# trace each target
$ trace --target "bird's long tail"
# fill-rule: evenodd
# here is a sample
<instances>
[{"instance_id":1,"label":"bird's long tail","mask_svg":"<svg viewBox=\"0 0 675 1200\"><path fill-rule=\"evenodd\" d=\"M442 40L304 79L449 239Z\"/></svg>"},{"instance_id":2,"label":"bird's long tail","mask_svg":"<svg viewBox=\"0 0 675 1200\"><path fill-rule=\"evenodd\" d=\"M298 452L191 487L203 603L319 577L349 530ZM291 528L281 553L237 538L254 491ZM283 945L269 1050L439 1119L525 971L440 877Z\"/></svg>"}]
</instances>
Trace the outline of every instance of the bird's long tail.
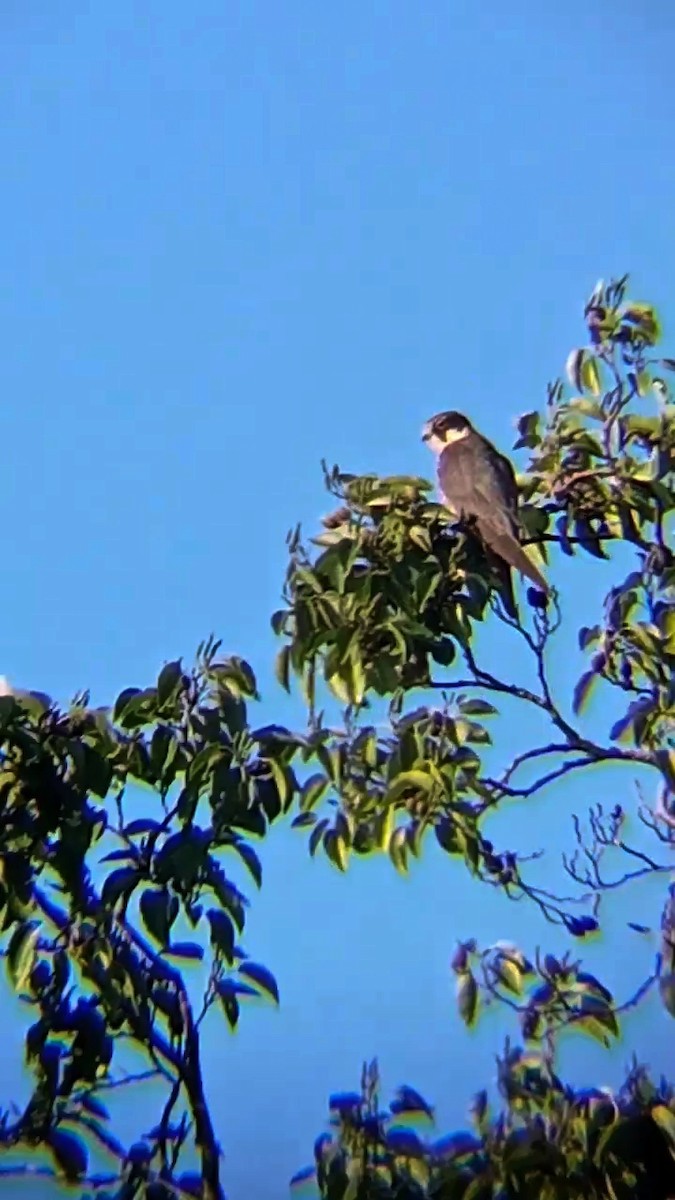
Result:
<instances>
[{"instance_id":1,"label":"bird's long tail","mask_svg":"<svg viewBox=\"0 0 675 1200\"><path fill-rule=\"evenodd\" d=\"M531 561L515 537L490 531L489 539L486 538L487 543L492 551L498 555L527 578L539 589L548 595L549 585L537 568Z\"/></svg>"}]
</instances>

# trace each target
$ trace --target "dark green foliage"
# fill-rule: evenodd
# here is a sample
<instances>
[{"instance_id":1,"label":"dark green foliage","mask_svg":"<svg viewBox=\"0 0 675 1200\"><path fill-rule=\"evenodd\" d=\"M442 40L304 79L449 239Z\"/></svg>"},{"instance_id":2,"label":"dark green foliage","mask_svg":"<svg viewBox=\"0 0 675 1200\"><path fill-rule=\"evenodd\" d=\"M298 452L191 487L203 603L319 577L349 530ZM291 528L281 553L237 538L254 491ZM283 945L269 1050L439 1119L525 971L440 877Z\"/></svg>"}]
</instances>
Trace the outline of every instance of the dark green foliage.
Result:
<instances>
[{"instance_id":1,"label":"dark green foliage","mask_svg":"<svg viewBox=\"0 0 675 1200\"><path fill-rule=\"evenodd\" d=\"M258 739L247 724L246 701L257 697L252 669L241 659L218 659L216 643L202 647L195 669L187 674L177 662L164 667L154 688L122 692L110 715L76 702L67 713L31 697L3 697L0 781L0 883L8 976L14 988L37 1012L27 1036L26 1059L35 1076L35 1093L24 1113L0 1129L0 1145L49 1146L58 1172L71 1181L87 1173L88 1156L83 1139L91 1137L109 1149L116 1147L96 1091L107 1087L124 1044L132 1043L148 1057L149 1072L166 1078L172 1096L167 1116L181 1090L198 1126L204 1183L218 1179L217 1153L209 1116L201 1111L201 1067L198 1055L198 1026L178 964L204 960L204 933L210 929L211 955L202 1011L223 1002L223 995L279 997L270 969L248 961L235 940L245 923L247 901L228 874L227 864L237 857L260 884L260 862L247 837L252 829L261 834L289 803L295 789L282 740ZM169 1179L176 1160L161 1126L148 1151L144 1177ZM127 819L130 795L141 787L148 815ZM200 934L200 942L172 937L180 918ZM91 869L97 861L108 870L97 887ZM137 898L141 929L136 925L130 909ZM105 808L94 805L91 794L107 800ZM233 1025L233 1002L224 1012Z\"/></svg>"},{"instance_id":2,"label":"dark green foliage","mask_svg":"<svg viewBox=\"0 0 675 1200\"><path fill-rule=\"evenodd\" d=\"M384 1109L379 1101L377 1063L364 1067L361 1093L331 1099L333 1131L315 1144L316 1167L298 1172L296 1183L315 1173L322 1196L341 1199L354 1195L380 1200L398 1200L399 1196L445 1200L600 1200L657 1200L671 1195L675 1184L675 1120L672 1090L655 1088L639 1068L633 1071L616 1097L598 1090L583 1091L564 1086L540 1057L512 1050L498 1061L502 1108L499 1115L491 1113L485 1092L477 1093L470 1110L471 1128L438 1138L429 1104L414 1093L412 1103L406 1101L406 1088ZM414 1131L400 1121L423 1114L425 1128Z\"/></svg>"}]
</instances>

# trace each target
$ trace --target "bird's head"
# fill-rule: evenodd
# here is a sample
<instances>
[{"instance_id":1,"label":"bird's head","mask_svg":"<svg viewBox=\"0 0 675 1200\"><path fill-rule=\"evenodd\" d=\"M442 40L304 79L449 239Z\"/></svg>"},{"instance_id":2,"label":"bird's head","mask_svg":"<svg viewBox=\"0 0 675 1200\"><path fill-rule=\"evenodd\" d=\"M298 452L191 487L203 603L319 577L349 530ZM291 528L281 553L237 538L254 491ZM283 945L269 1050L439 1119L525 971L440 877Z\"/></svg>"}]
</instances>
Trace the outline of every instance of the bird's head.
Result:
<instances>
[{"instance_id":1,"label":"bird's head","mask_svg":"<svg viewBox=\"0 0 675 1200\"><path fill-rule=\"evenodd\" d=\"M428 420L423 427L422 439L435 453L439 453L447 446L466 437L472 432L473 428L469 420L462 414L456 411L447 411L438 414Z\"/></svg>"}]
</instances>

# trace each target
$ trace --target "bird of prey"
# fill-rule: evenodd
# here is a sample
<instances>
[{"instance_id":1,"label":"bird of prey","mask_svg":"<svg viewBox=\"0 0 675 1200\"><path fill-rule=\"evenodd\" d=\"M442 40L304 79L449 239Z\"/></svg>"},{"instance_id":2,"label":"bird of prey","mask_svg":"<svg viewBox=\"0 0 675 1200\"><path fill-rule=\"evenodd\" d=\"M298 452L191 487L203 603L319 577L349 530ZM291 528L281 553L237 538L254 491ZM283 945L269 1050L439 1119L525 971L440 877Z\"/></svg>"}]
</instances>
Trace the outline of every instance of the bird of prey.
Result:
<instances>
[{"instance_id":1,"label":"bird of prey","mask_svg":"<svg viewBox=\"0 0 675 1200\"><path fill-rule=\"evenodd\" d=\"M475 430L470 421L460 412L447 411L430 418L423 427L422 439L437 456L437 477L443 502L455 517L474 518L482 541L495 558L503 580L505 605L516 615L510 568L515 568L546 594L550 589L536 566L530 561L520 543L520 524L518 514L518 494L514 470L509 460L498 452L490 442Z\"/></svg>"}]
</instances>

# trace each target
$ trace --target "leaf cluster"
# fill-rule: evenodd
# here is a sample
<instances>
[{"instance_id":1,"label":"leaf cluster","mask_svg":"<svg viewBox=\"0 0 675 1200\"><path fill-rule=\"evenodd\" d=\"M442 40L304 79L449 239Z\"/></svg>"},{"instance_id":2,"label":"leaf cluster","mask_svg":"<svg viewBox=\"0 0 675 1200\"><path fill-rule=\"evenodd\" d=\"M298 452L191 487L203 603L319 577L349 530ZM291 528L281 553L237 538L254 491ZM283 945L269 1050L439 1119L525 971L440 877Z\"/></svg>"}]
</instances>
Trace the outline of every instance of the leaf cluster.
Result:
<instances>
[{"instance_id":1,"label":"leaf cluster","mask_svg":"<svg viewBox=\"0 0 675 1200\"><path fill-rule=\"evenodd\" d=\"M563 1084L542 1055L507 1045L497 1064L502 1110L494 1114L485 1091L476 1094L470 1107L471 1127L438 1137L433 1108L413 1087L401 1086L388 1106L380 1104L376 1062L364 1067L361 1092L337 1094L330 1098L331 1132L316 1139L313 1164L293 1177L296 1185L314 1176L324 1200L509 1200L666 1200L675 1185L675 1095L664 1079L656 1086L642 1067L635 1063L620 1090L574 1089Z\"/></svg>"},{"instance_id":2,"label":"leaf cluster","mask_svg":"<svg viewBox=\"0 0 675 1200\"><path fill-rule=\"evenodd\" d=\"M431 495L432 485L414 476L356 476L324 467L325 484L336 506L313 538L292 532L282 606L271 621L280 642L275 673L286 690L297 683L308 707L304 729L251 723L259 692L251 664L208 639L191 667L168 661L150 688L127 687L109 708L93 708L85 693L64 710L36 691L0 695L0 933L8 980L30 1015L24 1055L34 1086L25 1109L0 1111L0 1149L48 1150L52 1174L110 1200L160 1200L191 1195L220 1200L220 1142L203 1085L203 1023L211 1011L235 1031L245 1003L281 999L274 974L244 949L249 901L238 880L263 885L259 842L284 817L342 872L373 853L385 854L401 874L421 860L430 839L487 886L529 903L574 938L593 940L605 892L670 867L629 841L625 805L591 810L589 844L579 814L573 815L577 850L563 862L581 894L562 897L529 881L528 856L489 837L494 810L608 763L648 773L658 788L658 803L637 811L643 827L670 850L675 822L675 603L675 562L669 545L675 492L675 410L667 381L675 361L657 355L661 324L652 306L630 300L625 279L596 287L584 310L587 340L567 357L567 381L549 384L545 409L520 416L516 446L530 458L518 480L527 549L544 567L579 556L632 558L627 574L610 588L600 615L578 632L587 663L570 697L558 695L548 674L551 649L562 619L558 602L529 593L531 613L512 612L504 602L504 575L469 519L455 520ZM512 1010L524 1048L507 1048L499 1063L500 1111L491 1112L485 1092L475 1097L471 1129L444 1139L432 1136L433 1110L411 1086L401 1087L387 1109L380 1105L377 1063L365 1066L359 1092L331 1097L331 1132L318 1139L311 1171L322 1195L333 1200L383 1198L663 1197L674 1192L675 1102L668 1084L653 1085L637 1066L618 1093L580 1092L562 1083L554 1067L560 1036L571 1032L614 1045L623 1016L657 981L664 1009L675 1015L675 900L667 892L654 974L620 1002L578 958L463 941L452 958L458 1009L468 1027L495 1003ZM161 1082L163 1100L141 1141L126 1149L114 1138L105 1093L149 1079ZM492 619L530 654L532 680L521 682L480 661L479 632ZM496 733L504 705L517 706L525 728L534 715L550 732L516 757ZM591 737L583 724L587 706L601 691L614 702L605 735ZM90 1173L91 1151L103 1148L116 1162L108 1177ZM618 880L607 875L608 856L624 854L632 865ZM146 1068L135 1077L127 1071L126 1047L142 1056ZM187 1152L197 1155L198 1170L183 1170Z\"/></svg>"}]
</instances>

